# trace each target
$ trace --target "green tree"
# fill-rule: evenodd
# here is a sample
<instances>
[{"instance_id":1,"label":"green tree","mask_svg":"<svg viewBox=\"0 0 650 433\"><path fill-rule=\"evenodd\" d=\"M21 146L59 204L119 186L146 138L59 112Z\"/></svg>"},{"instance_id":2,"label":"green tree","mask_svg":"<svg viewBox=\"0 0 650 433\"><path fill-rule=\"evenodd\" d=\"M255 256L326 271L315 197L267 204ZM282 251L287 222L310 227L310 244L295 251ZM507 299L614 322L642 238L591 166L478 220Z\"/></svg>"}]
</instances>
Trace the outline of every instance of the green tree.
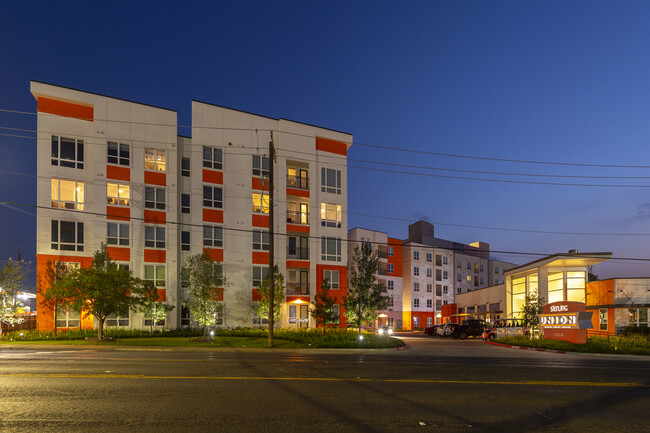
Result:
<instances>
[{"instance_id":1,"label":"green tree","mask_svg":"<svg viewBox=\"0 0 650 433\"><path fill-rule=\"evenodd\" d=\"M65 303L66 290L63 283L65 277L68 273L68 268L63 262L53 262L48 260L46 266L45 275L43 279L39 278L39 287L38 292L40 296L40 305L46 309L52 312L53 318L53 334L57 335L57 328L56 324L57 316L57 312ZM44 314L43 311L38 314Z\"/></svg>"},{"instance_id":2,"label":"green tree","mask_svg":"<svg viewBox=\"0 0 650 433\"><path fill-rule=\"evenodd\" d=\"M174 309L174 305L169 305L163 302L156 302L152 300L147 300L139 307L139 312L143 314L144 321L150 321L150 328L152 333L154 325L158 322L166 319L169 312L170 312Z\"/></svg>"},{"instance_id":3,"label":"green tree","mask_svg":"<svg viewBox=\"0 0 650 433\"><path fill-rule=\"evenodd\" d=\"M594 272L594 268L593 266L589 266L587 269L588 273L587 274L587 282L596 281L600 280L599 279L599 276Z\"/></svg>"},{"instance_id":4,"label":"green tree","mask_svg":"<svg viewBox=\"0 0 650 433\"><path fill-rule=\"evenodd\" d=\"M316 308L310 309L311 316L315 319L317 326L321 324L324 333L326 328L326 324L329 323L336 322L339 318L338 314L334 308L335 302L336 302L335 298L329 295L329 279L324 279L321 285L321 290L316 295L314 304Z\"/></svg>"},{"instance_id":5,"label":"green tree","mask_svg":"<svg viewBox=\"0 0 650 433\"><path fill-rule=\"evenodd\" d=\"M267 275L263 280L257 290L260 299L251 306L256 315L263 319L269 320L269 308L270 304L269 299L270 290L269 283L269 278ZM274 273L274 315L274 327L279 322L280 314L280 309L285 300L285 284L284 277L280 272L276 264L273 271Z\"/></svg>"},{"instance_id":6,"label":"green tree","mask_svg":"<svg viewBox=\"0 0 650 433\"><path fill-rule=\"evenodd\" d=\"M537 331L539 324L539 316L543 311L544 297L538 297L537 291L534 291L530 294L525 296L525 300L520 317L525 325L531 330L530 335L533 336L534 331Z\"/></svg>"},{"instance_id":7,"label":"green tree","mask_svg":"<svg viewBox=\"0 0 650 433\"><path fill-rule=\"evenodd\" d=\"M373 250L369 242L362 242L360 246L355 247L352 260L352 265L350 269L350 288L346 297L343 298L344 305L346 310L345 315L350 323L356 323L360 334L362 322L368 324L373 322L381 311L387 309L389 300L387 296L383 295L383 284L379 283L376 277L380 267L380 260L377 252Z\"/></svg>"},{"instance_id":8,"label":"green tree","mask_svg":"<svg viewBox=\"0 0 650 433\"><path fill-rule=\"evenodd\" d=\"M207 332L209 327L215 327L218 323L220 314L223 310L223 303L219 300L222 296L224 287L229 284L223 275L221 263L213 261L207 249L203 254L199 254L188 257L183 267L184 277L187 282L189 297L184 303L185 307L189 308L191 320L200 324L204 329L204 337L207 337Z\"/></svg>"},{"instance_id":9,"label":"green tree","mask_svg":"<svg viewBox=\"0 0 650 433\"><path fill-rule=\"evenodd\" d=\"M112 314L119 314L129 310L136 311L143 303L159 298L153 283L133 277L131 271L117 266L110 258L106 248L106 244L102 243L100 249L94 253L92 267L71 270L60 282L64 289L62 294L63 306L73 309L85 317L92 315L96 320L98 331L98 339L104 339L104 325L107 317Z\"/></svg>"},{"instance_id":10,"label":"green tree","mask_svg":"<svg viewBox=\"0 0 650 433\"><path fill-rule=\"evenodd\" d=\"M0 340L2 337L2 324L12 325L22 323L25 319L18 315L24 312L23 303L17 299L18 292L23 289L26 273L22 265L22 261L16 261L9 259L7 263L0 269Z\"/></svg>"}]
</instances>

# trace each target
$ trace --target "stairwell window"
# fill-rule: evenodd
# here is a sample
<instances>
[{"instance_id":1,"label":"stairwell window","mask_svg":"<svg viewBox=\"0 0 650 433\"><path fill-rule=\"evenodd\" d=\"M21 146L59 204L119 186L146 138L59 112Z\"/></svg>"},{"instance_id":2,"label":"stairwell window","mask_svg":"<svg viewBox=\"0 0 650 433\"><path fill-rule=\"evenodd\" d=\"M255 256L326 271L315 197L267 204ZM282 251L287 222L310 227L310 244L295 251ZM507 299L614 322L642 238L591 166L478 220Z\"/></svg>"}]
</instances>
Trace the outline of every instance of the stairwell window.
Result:
<instances>
[{"instance_id":1,"label":"stairwell window","mask_svg":"<svg viewBox=\"0 0 650 433\"><path fill-rule=\"evenodd\" d=\"M190 177L191 173L191 159L188 157L182 157L181 160L181 176L186 177Z\"/></svg>"},{"instance_id":2,"label":"stairwell window","mask_svg":"<svg viewBox=\"0 0 650 433\"><path fill-rule=\"evenodd\" d=\"M190 194L181 194L181 213L188 214L190 214L191 207L190 203L192 202L190 201L191 197Z\"/></svg>"},{"instance_id":3,"label":"stairwell window","mask_svg":"<svg viewBox=\"0 0 650 433\"><path fill-rule=\"evenodd\" d=\"M84 141L72 138L52 136L51 145L51 165L70 168L84 169Z\"/></svg>"},{"instance_id":4,"label":"stairwell window","mask_svg":"<svg viewBox=\"0 0 650 433\"><path fill-rule=\"evenodd\" d=\"M184 251L190 251L191 247L190 236L190 231L181 231L181 250Z\"/></svg>"},{"instance_id":5,"label":"stairwell window","mask_svg":"<svg viewBox=\"0 0 650 433\"><path fill-rule=\"evenodd\" d=\"M148 170L160 171L162 172L166 171L166 154L165 150L156 149L152 148L145 148L145 169Z\"/></svg>"},{"instance_id":6,"label":"stairwell window","mask_svg":"<svg viewBox=\"0 0 650 433\"><path fill-rule=\"evenodd\" d=\"M337 194L341 194L341 172L342 171L323 167L321 169L321 192L324 192Z\"/></svg>"},{"instance_id":7,"label":"stairwell window","mask_svg":"<svg viewBox=\"0 0 650 433\"><path fill-rule=\"evenodd\" d=\"M58 179L51 179L51 207L74 210L84 210L84 183L79 181Z\"/></svg>"}]
</instances>

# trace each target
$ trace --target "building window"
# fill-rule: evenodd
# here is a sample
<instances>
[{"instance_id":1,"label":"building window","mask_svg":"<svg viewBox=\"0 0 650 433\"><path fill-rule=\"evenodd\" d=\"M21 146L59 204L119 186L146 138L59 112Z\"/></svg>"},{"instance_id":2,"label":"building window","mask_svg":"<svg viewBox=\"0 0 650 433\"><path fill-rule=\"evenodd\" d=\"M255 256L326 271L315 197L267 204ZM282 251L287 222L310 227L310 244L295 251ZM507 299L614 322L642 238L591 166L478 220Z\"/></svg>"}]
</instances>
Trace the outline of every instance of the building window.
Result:
<instances>
[{"instance_id":1,"label":"building window","mask_svg":"<svg viewBox=\"0 0 650 433\"><path fill-rule=\"evenodd\" d=\"M499 274L499 268L497 267L495 267L495 272L494 270L495 274Z\"/></svg>"},{"instance_id":2,"label":"building window","mask_svg":"<svg viewBox=\"0 0 650 433\"><path fill-rule=\"evenodd\" d=\"M427 317L427 327L431 327L432 325L432 319L431 317Z\"/></svg>"},{"instance_id":3,"label":"building window","mask_svg":"<svg viewBox=\"0 0 650 433\"><path fill-rule=\"evenodd\" d=\"M394 264L392 263L388 263L387 266L387 273L394 273Z\"/></svg>"},{"instance_id":4,"label":"building window","mask_svg":"<svg viewBox=\"0 0 650 433\"><path fill-rule=\"evenodd\" d=\"M419 308L419 300L418 298L414 298L413 301L413 307L415 308ZM414 319L416 319L415 317Z\"/></svg>"},{"instance_id":5,"label":"building window","mask_svg":"<svg viewBox=\"0 0 650 433\"><path fill-rule=\"evenodd\" d=\"M483 264L480 264L479 267L479 272L483 272L484 270Z\"/></svg>"},{"instance_id":6,"label":"building window","mask_svg":"<svg viewBox=\"0 0 650 433\"><path fill-rule=\"evenodd\" d=\"M109 205L124 206L129 206L130 202L130 186L125 184L107 183L107 202Z\"/></svg>"},{"instance_id":7,"label":"building window","mask_svg":"<svg viewBox=\"0 0 650 433\"><path fill-rule=\"evenodd\" d=\"M334 324L339 324L340 312L338 303L331 306L332 317L333 315L332 320L327 322L329 325L329 323Z\"/></svg>"},{"instance_id":8,"label":"building window","mask_svg":"<svg viewBox=\"0 0 650 433\"><path fill-rule=\"evenodd\" d=\"M448 257L446 256L444 256L442 257L443 261L443 265L447 265L448 263Z\"/></svg>"},{"instance_id":9,"label":"building window","mask_svg":"<svg viewBox=\"0 0 650 433\"><path fill-rule=\"evenodd\" d=\"M222 150L218 148L203 146L203 167L211 169L222 170Z\"/></svg>"},{"instance_id":10,"label":"building window","mask_svg":"<svg viewBox=\"0 0 650 433\"><path fill-rule=\"evenodd\" d=\"M436 296L441 296L442 294L442 285L438 284L436 284Z\"/></svg>"},{"instance_id":11,"label":"building window","mask_svg":"<svg viewBox=\"0 0 650 433\"><path fill-rule=\"evenodd\" d=\"M414 328L418 328L419 326L419 318L417 317L413 317L413 326Z\"/></svg>"},{"instance_id":12,"label":"building window","mask_svg":"<svg viewBox=\"0 0 650 433\"><path fill-rule=\"evenodd\" d=\"M221 226L205 225L203 227L203 245L206 247L223 247L223 230Z\"/></svg>"},{"instance_id":13,"label":"building window","mask_svg":"<svg viewBox=\"0 0 650 433\"><path fill-rule=\"evenodd\" d=\"M564 276L563 272L549 272L548 277L548 303L564 301ZM518 279L512 281L518 281Z\"/></svg>"},{"instance_id":14,"label":"building window","mask_svg":"<svg viewBox=\"0 0 650 433\"><path fill-rule=\"evenodd\" d=\"M394 306L394 298L393 296L389 296L388 299L388 308L393 308Z\"/></svg>"},{"instance_id":15,"label":"building window","mask_svg":"<svg viewBox=\"0 0 650 433\"><path fill-rule=\"evenodd\" d=\"M108 141L107 148L107 163L112 164L126 166L130 166L130 148L129 144Z\"/></svg>"},{"instance_id":16,"label":"building window","mask_svg":"<svg viewBox=\"0 0 650 433\"><path fill-rule=\"evenodd\" d=\"M129 327L129 315L128 310L119 314L120 315L113 313L109 314L106 318L106 327Z\"/></svg>"},{"instance_id":17,"label":"building window","mask_svg":"<svg viewBox=\"0 0 650 433\"><path fill-rule=\"evenodd\" d=\"M425 300L427 301L427 307L428 309L432 309L433 307L433 301L434 300L430 299Z\"/></svg>"},{"instance_id":18,"label":"building window","mask_svg":"<svg viewBox=\"0 0 650 433\"><path fill-rule=\"evenodd\" d=\"M461 274L457 274L457 282L461 282L462 280L462 276Z\"/></svg>"},{"instance_id":19,"label":"building window","mask_svg":"<svg viewBox=\"0 0 650 433\"><path fill-rule=\"evenodd\" d=\"M128 246L130 239L130 232L128 223L107 223L107 244L110 245Z\"/></svg>"},{"instance_id":20,"label":"building window","mask_svg":"<svg viewBox=\"0 0 650 433\"><path fill-rule=\"evenodd\" d=\"M189 214L191 209L190 202L190 194L181 194L181 213L188 214Z\"/></svg>"},{"instance_id":21,"label":"building window","mask_svg":"<svg viewBox=\"0 0 650 433\"><path fill-rule=\"evenodd\" d=\"M394 319L390 317L387 319L387 323L390 328L393 328L394 326Z\"/></svg>"},{"instance_id":22,"label":"building window","mask_svg":"<svg viewBox=\"0 0 650 433\"><path fill-rule=\"evenodd\" d=\"M413 275L415 276L419 276L419 267L414 267L413 270Z\"/></svg>"},{"instance_id":23,"label":"building window","mask_svg":"<svg viewBox=\"0 0 650 433\"><path fill-rule=\"evenodd\" d=\"M602 331L607 331L608 327L608 309L599 309L599 329Z\"/></svg>"},{"instance_id":24,"label":"building window","mask_svg":"<svg viewBox=\"0 0 650 433\"><path fill-rule=\"evenodd\" d=\"M334 290L338 290L340 286L339 279L339 271L333 270L324 270L323 273L323 281L327 280L328 282L329 289Z\"/></svg>"},{"instance_id":25,"label":"building window","mask_svg":"<svg viewBox=\"0 0 650 433\"><path fill-rule=\"evenodd\" d=\"M448 294L448 287L447 285L443 285L443 294Z\"/></svg>"},{"instance_id":26,"label":"building window","mask_svg":"<svg viewBox=\"0 0 650 433\"><path fill-rule=\"evenodd\" d=\"M259 177L268 178L269 176L269 170L270 166L269 162L269 158L264 156L252 155L252 174Z\"/></svg>"},{"instance_id":27,"label":"building window","mask_svg":"<svg viewBox=\"0 0 650 433\"><path fill-rule=\"evenodd\" d=\"M413 291L415 292L419 292L419 282L414 282L413 285Z\"/></svg>"},{"instance_id":28,"label":"building window","mask_svg":"<svg viewBox=\"0 0 650 433\"><path fill-rule=\"evenodd\" d=\"M190 308L183 305L181 307L181 326L190 326L191 322L191 319Z\"/></svg>"},{"instance_id":29,"label":"building window","mask_svg":"<svg viewBox=\"0 0 650 433\"><path fill-rule=\"evenodd\" d=\"M329 193L341 194L341 170L330 169L322 167L321 170L321 191Z\"/></svg>"},{"instance_id":30,"label":"building window","mask_svg":"<svg viewBox=\"0 0 650 433\"><path fill-rule=\"evenodd\" d=\"M341 204L321 203L321 220L322 226L340 228L341 226Z\"/></svg>"},{"instance_id":31,"label":"building window","mask_svg":"<svg viewBox=\"0 0 650 433\"><path fill-rule=\"evenodd\" d=\"M51 165L63 167L82 169L84 168L84 141L71 138L52 136L51 147Z\"/></svg>"},{"instance_id":32,"label":"building window","mask_svg":"<svg viewBox=\"0 0 650 433\"><path fill-rule=\"evenodd\" d=\"M190 177L191 171L191 161L189 157L182 157L181 160L181 176L186 177Z\"/></svg>"},{"instance_id":33,"label":"building window","mask_svg":"<svg viewBox=\"0 0 650 433\"><path fill-rule=\"evenodd\" d=\"M448 271L443 271L443 279L446 280L448 279Z\"/></svg>"},{"instance_id":34,"label":"building window","mask_svg":"<svg viewBox=\"0 0 650 433\"><path fill-rule=\"evenodd\" d=\"M461 287L457 287L457 292L455 293L459 294L462 293L462 289Z\"/></svg>"},{"instance_id":35,"label":"building window","mask_svg":"<svg viewBox=\"0 0 650 433\"><path fill-rule=\"evenodd\" d=\"M252 193L253 212L257 213L261 213L268 214L269 212L269 199L268 195L264 195L259 193Z\"/></svg>"},{"instance_id":36,"label":"building window","mask_svg":"<svg viewBox=\"0 0 650 433\"><path fill-rule=\"evenodd\" d=\"M145 148L145 169L148 170L160 171L164 172L166 169L166 155L165 150L156 149L150 148Z\"/></svg>"},{"instance_id":37,"label":"building window","mask_svg":"<svg viewBox=\"0 0 650 433\"><path fill-rule=\"evenodd\" d=\"M462 264L461 260L458 260L457 263L457 268L460 269L462 268Z\"/></svg>"},{"instance_id":38,"label":"building window","mask_svg":"<svg viewBox=\"0 0 650 433\"><path fill-rule=\"evenodd\" d=\"M252 230L253 240L253 250L269 251L269 231L257 230Z\"/></svg>"},{"instance_id":39,"label":"building window","mask_svg":"<svg viewBox=\"0 0 650 433\"><path fill-rule=\"evenodd\" d=\"M74 210L84 210L84 183L79 181L64 180L53 178L51 181L51 207Z\"/></svg>"},{"instance_id":40,"label":"building window","mask_svg":"<svg viewBox=\"0 0 650 433\"><path fill-rule=\"evenodd\" d=\"M264 279L268 278L269 268L267 267L258 266L254 266L253 269L253 287L259 287Z\"/></svg>"},{"instance_id":41,"label":"building window","mask_svg":"<svg viewBox=\"0 0 650 433\"><path fill-rule=\"evenodd\" d=\"M145 187L145 208L152 209L161 210L165 210L166 205L165 194L165 190L162 188L149 187Z\"/></svg>"},{"instance_id":42,"label":"building window","mask_svg":"<svg viewBox=\"0 0 650 433\"><path fill-rule=\"evenodd\" d=\"M221 187L216 187L203 185L203 207L217 208L219 209L223 208L223 192Z\"/></svg>"},{"instance_id":43,"label":"building window","mask_svg":"<svg viewBox=\"0 0 650 433\"><path fill-rule=\"evenodd\" d=\"M419 260L419 251L413 251L413 260Z\"/></svg>"},{"instance_id":44,"label":"building window","mask_svg":"<svg viewBox=\"0 0 650 433\"><path fill-rule=\"evenodd\" d=\"M448 300L443 300L442 303L444 305L448 305Z\"/></svg>"},{"instance_id":45,"label":"building window","mask_svg":"<svg viewBox=\"0 0 650 433\"><path fill-rule=\"evenodd\" d=\"M427 267L426 272L427 277L431 278L432 276L432 269L428 268Z\"/></svg>"},{"instance_id":46,"label":"building window","mask_svg":"<svg viewBox=\"0 0 650 433\"><path fill-rule=\"evenodd\" d=\"M470 270L471 270L471 262L468 261L467 264L467 269Z\"/></svg>"},{"instance_id":47,"label":"building window","mask_svg":"<svg viewBox=\"0 0 650 433\"><path fill-rule=\"evenodd\" d=\"M481 275L480 280L480 285L482 286L484 283L484 279Z\"/></svg>"},{"instance_id":48,"label":"building window","mask_svg":"<svg viewBox=\"0 0 650 433\"><path fill-rule=\"evenodd\" d=\"M432 253L426 253L426 261L428 262L432 262Z\"/></svg>"},{"instance_id":49,"label":"building window","mask_svg":"<svg viewBox=\"0 0 650 433\"><path fill-rule=\"evenodd\" d=\"M427 293L432 293L432 286L434 286L430 283L427 283L426 288Z\"/></svg>"},{"instance_id":50,"label":"building window","mask_svg":"<svg viewBox=\"0 0 650 433\"><path fill-rule=\"evenodd\" d=\"M55 250L66 251L84 251L84 223L79 222L52 220L51 223L51 248Z\"/></svg>"},{"instance_id":51,"label":"building window","mask_svg":"<svg viewBox=\"0 0 650 433\"><path fill-rule=\"evenodd\" d=\"M585 302L585 273L580 271L581 272L575 272L569 271L566 273L567 289L567 301L581 302Z\"/></svg>"},{"instance_id":52,"label":"building window","mask_svg":"<svg viewBox=\"0 0 650 433\"><path fill-rule=\"evenodd\" d=\"M181 231L181 250L184 251L190 251L191 244L190 239L190 231Z\"/></svg>"},{"instance_id":53,"label":"building window","mask_svg":"<svg viewBox=\"0 0 650 433\"><path fill-rule=\"evenodd\" d=\"M297 188L300 189L307 190L309 189L309 185L308 170L302 169L293 168L287 167L287 187Z\"/></svg>"},{"instance_id":54,"label":"building window","mask_svg":"<svg viewBox=\"0 0 650 433\"><path fill-rule=\"evenodd\" d=\"M388 280L387 283L387 290L393 290L394 288L394 281L390 280Z\"/></svg>"},{"instance_id":55,"label":"building window","mask_svg":"<svg viewBox=\"0 0 650 433\"><path fill-rule=\"evenodd\" d=\"M80 321L80 313L76 312L71 309L65 309L57 306L56 313L56 328L68 328L79 327Z\"/></svg>"},{"instance_id":56,"label":"building window","mask_svg":"<svg viewBox=\"0 0 650 433\"><path fill-rule=\"evenodd\" d=\"M641 327L648 328L648 308L628 308L629 320L629 326L637 327Z\"/></svg>"},{"instance_id":57,"label":"building window","mask_svg":"<svg viewBox=\"0 0 650 433\"><path fill-rule=\"evenodd\" d=\"M394 256L394 247L390 246L388 246L387 249L387 256L392 257Z\"/></svg>"},{"instance_id":58,"label":"building window","mask_svg":"<svg viewBox=\"0 0 650 433\"><path fill-rule=\"evenodd\" d=\"M145 226L145 248L165 248L165 227L153 226Z\"/></svg>"},{"instance_id":59,"label":"building window","mask_svg":"<svg viewBox=\"0 0 650 433\"><path fill-rule=\"evenodd\" d=\"M340 262L342 257L341 252L341 238L327 237L321 237L321 260L328 261L335 261Z\"/></svg>"},{"instance_id":60,"label":"building window","mask_svg":"<svg viewBox=\"0 0 650 433\"><path fill-rule=\"evenodd\" d=\"M145 281L150 281L158 288L165 288L165 265L144 265L144 277Z\"/></svg>"},{"instance_id":61,"label":"building window","mask_svg":"<svg viewBox=\"0 0 650 433\"><path fill-rule=\"evenodd\" d=\"M466 276L467 283L471 283L472 281L472 277L469 275Z\"/></svg>"}]
</instances>

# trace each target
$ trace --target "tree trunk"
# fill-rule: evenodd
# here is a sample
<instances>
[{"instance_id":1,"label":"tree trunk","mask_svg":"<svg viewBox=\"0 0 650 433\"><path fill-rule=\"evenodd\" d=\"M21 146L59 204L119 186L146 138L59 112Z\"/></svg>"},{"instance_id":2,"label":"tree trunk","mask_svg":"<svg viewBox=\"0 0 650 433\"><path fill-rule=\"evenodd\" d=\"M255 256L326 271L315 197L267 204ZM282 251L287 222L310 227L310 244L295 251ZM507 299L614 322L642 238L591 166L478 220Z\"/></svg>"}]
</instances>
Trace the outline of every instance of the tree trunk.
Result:
<instances>
[{"instance_id":1,"label":"tree trunk","mask_svg":"<svg viewBox=\"0 0 650 433\"><path fill-rule=\"evenodd\" d=\"M98 326L98 338L100 341L103 340L104 336L104 332L103 327L104 329L104 324L105 318L98 318L99 325ZM80 331L81 329L81 320L80 322Z\"/></svg>"}]
</instances>

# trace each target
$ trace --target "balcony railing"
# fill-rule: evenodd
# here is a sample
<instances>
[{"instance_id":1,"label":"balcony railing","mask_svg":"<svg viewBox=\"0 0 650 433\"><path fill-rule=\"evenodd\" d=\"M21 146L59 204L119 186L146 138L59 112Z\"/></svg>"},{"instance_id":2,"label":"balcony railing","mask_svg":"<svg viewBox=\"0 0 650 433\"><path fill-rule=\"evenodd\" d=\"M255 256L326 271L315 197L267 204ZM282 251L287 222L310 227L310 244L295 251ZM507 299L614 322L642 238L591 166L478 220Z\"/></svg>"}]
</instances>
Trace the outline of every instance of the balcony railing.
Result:
<instances>
[{"instance_id":1,"label":"balcony railing","mask_svg":"<svg viewBox=\"0 0 650 433\"><path fill-rule=\"evenodd\" d=\"M287 175L287 187L306 190L309 190L309 178L307 177L302 177L295 175Z\"/></svg>"},{"instance_id":2,"label":"balcony railing","mask_svg":"<svg viewBox=\"0 0 650 433\"><path fill-rule=\"evenodd\" d=\"M309 283L288 282L286 288L286 295L309 295Z\"/></svg>"},{"instance_id":3,"label":"balcony railing","mask_svg":"<svg viewBox=\"0 0 650 433\"><path fill-rule=\"evenodd\" d=\"M378 257L382 259L386 259L387 258L387 254L386 250L378 249L377 251Z\"/></svg>"},{"instance_id":4,"label":"balcony railing","mask_svg":"<svg viewBox=\"0 0 650 433\"><path fill-rule=\"evenodd\" d=\"M386 276L387 274L387 269L385 268L381 268L378 270L378 274L381 275L382 275Z\"/></svg>"},{"instance_id":5,"label":"balcony railing","mask_svg":"<svg viewBox=\"0 0 650 433\"><path fill-rule=\"evenodd\" d=\"M293 247L288 247L287 250L287 258L290 259L309 260L309 248Z\"/></svg>"},{"instance_id":6,"label":"balcony railing","mask_svg":"<svg viewBox=\"0 0 650 433\"><path fill-rule=\"evenodd\" d=\"M287 211L287 223L296 224L301 224L308 225L309 223L309 213L307 212L293 211Z\"/></svg>"}]
</instances>

